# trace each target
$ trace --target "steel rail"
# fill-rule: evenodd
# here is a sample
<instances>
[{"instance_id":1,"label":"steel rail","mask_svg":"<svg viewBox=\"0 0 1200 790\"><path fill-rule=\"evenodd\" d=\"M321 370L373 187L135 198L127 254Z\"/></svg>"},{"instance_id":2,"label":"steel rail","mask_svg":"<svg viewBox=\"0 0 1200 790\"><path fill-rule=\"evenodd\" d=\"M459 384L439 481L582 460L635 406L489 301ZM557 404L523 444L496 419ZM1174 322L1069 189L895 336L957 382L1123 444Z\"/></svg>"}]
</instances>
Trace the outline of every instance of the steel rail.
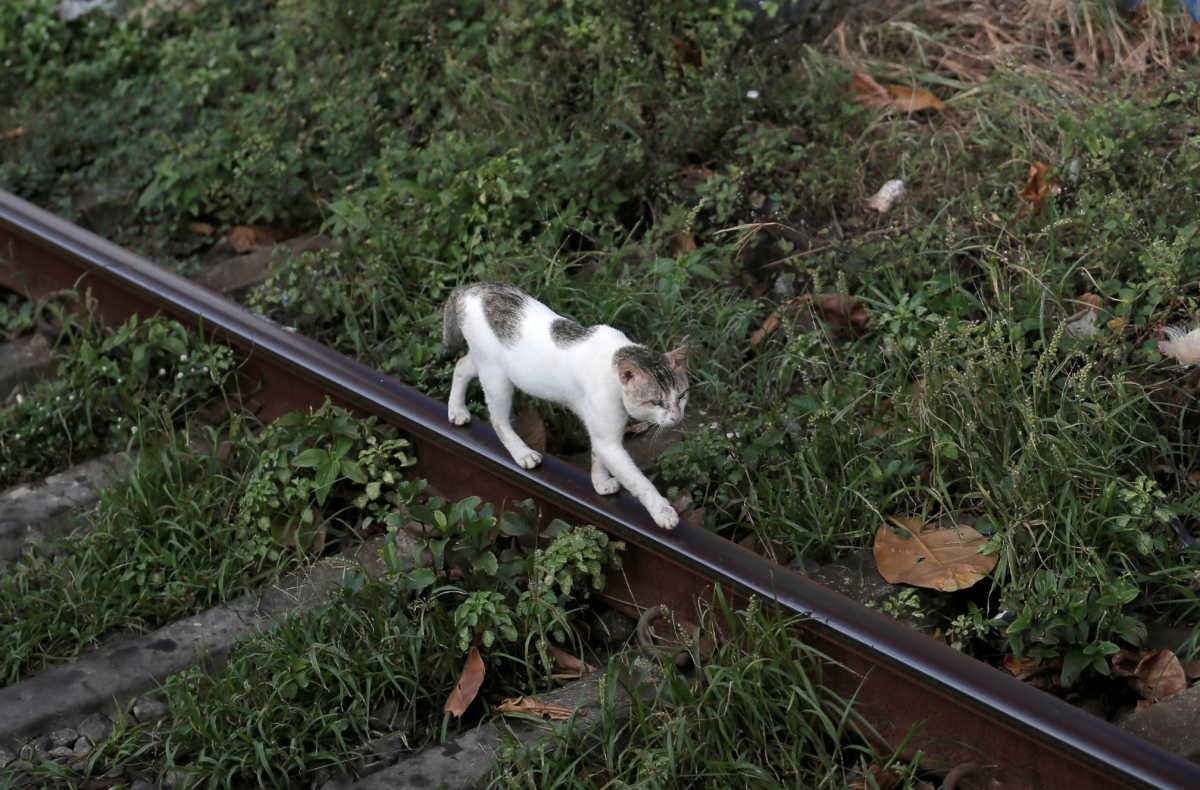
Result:
<instances>
[{"instance_id":1,"label":"steel rail","mask_svg":"<svg viewBox=\"0 0 1200 790\"><path fill-rule=\"evenodd\" d=\"M960 787L1200 788L1200 767L1162 750L1076 708L687 522L671 533L656 528L640 505L626 494L602 498L593 491L587 475L548 455L536 471L519 469L481 420L457 429L448 423L443 404L272 322L10 194L0 190L0 283L36 298L67 286L91 290L106 321L161 312L228 342L248 357L245 368L270 386L257 396L264 418L319 403L325 396L401 427L416 444L419 472L448 497L476 494L495 502L532 497L544 513L595 524L628 543L625 577L610 582L607 597L633 610L664 603L691 616L717 585L736 598L760 596L799 616L803 637L837 663L826 670L825 684L857 700L859 708L885 742L921 749L928 761L944 767L971 761L981 768Z\"/></svg>"}]
</instances>

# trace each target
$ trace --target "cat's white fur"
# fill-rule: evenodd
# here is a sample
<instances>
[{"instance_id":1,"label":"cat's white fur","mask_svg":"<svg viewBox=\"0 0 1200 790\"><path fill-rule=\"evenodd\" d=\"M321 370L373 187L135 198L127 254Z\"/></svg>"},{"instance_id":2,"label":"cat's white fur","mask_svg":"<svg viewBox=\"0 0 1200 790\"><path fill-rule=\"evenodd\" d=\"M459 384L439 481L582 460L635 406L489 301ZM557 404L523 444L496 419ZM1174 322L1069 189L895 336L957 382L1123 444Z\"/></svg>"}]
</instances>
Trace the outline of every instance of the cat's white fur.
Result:
<instances>
[{"instance_id":1,"label":"cat's white fur","mask_svg":"<svg viewBox=\"0 0 1200 790\"><path fill-rule=\"evenodd\" d=\"M531 395L568 406L583 422L590 437L592 458L591 480L598 494L615 494L622 485L644 505L657 525L665 529L674 529L679 521L676 511L644 475L621 444L628 418L670 427L682 420L687 395L685 390L674 403L653 407L630 398L613 355L620 349L635 344L623 332L607 325L594 325L586 337L563 347L552 338L551 324L562 317L531 296L523 303L516 342L508 346L498 338L486 318L480 296L468 290L458 300L459 327L469 349L455 367L448 404L448 418L454 425L465 425L471 418L464 399L471 379L479 377L494 430L515 461L528 470L540 464L543 456L528 446L510 425L513 386ZM668 355L682 370L687 351L685 346Z\"/></svg>"}]
</instances>

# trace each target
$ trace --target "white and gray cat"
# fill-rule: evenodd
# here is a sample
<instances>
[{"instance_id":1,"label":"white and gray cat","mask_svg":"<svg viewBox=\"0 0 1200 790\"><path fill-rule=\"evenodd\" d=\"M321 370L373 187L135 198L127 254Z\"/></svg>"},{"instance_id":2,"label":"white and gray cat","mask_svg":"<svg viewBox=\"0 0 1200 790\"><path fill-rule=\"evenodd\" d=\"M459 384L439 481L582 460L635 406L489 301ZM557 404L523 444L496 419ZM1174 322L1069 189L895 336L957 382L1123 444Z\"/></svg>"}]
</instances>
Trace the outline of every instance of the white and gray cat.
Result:
<instances>
[{"instance_id":1,"label":"white and gray cat","mask_svg":"<svg viewBox=\"0 0 1200 790\"><path fill-rule=\"evenodd\" d=\"M628 417L671 428L682 420L687 400L686 344L665 355L630 341L624 333L607 325L584 326L565 318L514 286L496 283L480 283L455 288L445 305L443 332L445 354L451 356L467 346L468 350L455 367L448 404L449 422L461 426L471 419L464 400L470 380L479 377L495 432L518 465L529 470L541 463L542 456L522 440L510 425L513 386L531 395L565 405L582 419L591 441L591 480L598 494L613 494L623 485L646 507L658 527L675 529L679 515L639 469L621 443Z\"/></svg>"}]
</instances>

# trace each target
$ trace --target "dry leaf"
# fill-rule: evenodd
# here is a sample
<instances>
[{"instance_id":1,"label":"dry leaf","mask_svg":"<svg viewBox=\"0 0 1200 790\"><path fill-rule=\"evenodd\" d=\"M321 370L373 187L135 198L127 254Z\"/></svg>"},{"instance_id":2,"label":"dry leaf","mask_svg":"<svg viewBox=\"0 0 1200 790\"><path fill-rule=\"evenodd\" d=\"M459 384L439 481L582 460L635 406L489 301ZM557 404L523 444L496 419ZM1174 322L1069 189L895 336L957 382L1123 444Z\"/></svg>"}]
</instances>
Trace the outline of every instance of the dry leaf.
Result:
<instances>
[{"instance_id":1,"label":"dry leaf","mask_svg":"<svg viewBox=\"0 0 1200 790\"><path fill-rule=\"evenodd\" d=\"M547 434L545 426L536 408L530 403L526 403L514 422L513 428L529 447L539 452L545 453L547 442Z\"/></svg>"},{"instance_id":2,"label":"dry leaf","mask_svg":"<svg viewBox=\"0 0 1200 790\"><path fill-rule=\"evenodd\" d=\"M935 109L942 112L945 108L943 102L930 92L923 90L900 85L888 84L883 86L891 96L893 105L897 109L902 112L914 112L926 109Z\"/></svg>"},{"instance_id":3,"label":"dry leaf","mask_svg":"<svg viewBox=\"0 0 1200 790\"><path fill-rule=\"evenodd\" d=\"M1166 334L1168 339L1157 344L1157 350L1164 355L1175 357L1182 364L1195 364L1200 361L1200 327L1193 329L1185 334L1183 330L1173 327L1164 327L1162 331Z\"/></svg>"},{"instance_id":4,"label":"dry leaf","mask_svg":"<svg viewBox=\"0 0 1200 790\"><path fill-rule=\"evenodd\" d=\"M935 109L941 111L945 109L944 103L930 92L901 85L890 84L882 85L866 74L855 74L852 78L850 89L855 102L878 109L894 108L902 112L914 112L926 109Z\"/></svg>"},{"instance_id":5,"label":"dry leaf","mask_svg":"<svg viewBox=\"0 0 1200 790\"><path fill-rule=\"evenodd\" d=\"M669 253L671 258L677 258L685 254L695 251L697 246L692 236L681 231L674 236L671 241L669 247Z\"/></svg>"},{"instance_id":6,"label":"dry leaf","mask_svg":"<svg viewBox=\"0 0 1200 790\"><path fill-rule=\"evenodd\" d=\"M1061 190L1053 177L1050 166L1040 161L1035 161L1030 165L1029 176L1023 189L1018 193L1018 197L1026 202L1018 216L1028 212L1036 216L1042 209L1048 196L1052 193L1057 195Z\"/></svg>"},{"instance_id":7,"label":"dry leaf","mask_svg":"<svg viewBox=\"0 0 1200 790\"><path fill-rule=\"evenodd\" d=\"M190 232L208 237L214 233L215 229L211 224L202 222L192 222L187 225L187 228Z\"/></svg>"},{"instance_id":8,"label":"dry leaf","mask_svg":"<svg viewBox=\"0 0 1200 790\"><path fill-rule=\"evenodd\" d=\"M585 663L579 658L559 648L555 647L552 652L554 664L552 677L556 679L574 679L590 673L596 671L596 667Z\"/></svg>"},{"instance_id":9,"label":"dry leaf","mask_svg":"<svg viewBox=\"0 0 1200 790\"><path fill-rule=\"evenodd\" d=\"M13 129L5 131L0 137L5 139L14 138L23 135L24 131L23 126L19 126Z\"/></svg>"},{"instance_id":10,"label":"dry leaf","mask_svg":"<svg viewBox=\"0 0 1200 790\"><path fill-rule=\"evenodd\" d=\"M812 297L805 295L801 297L801 305L811 298L813 302L813 309L829 327L831 336L836 340L851 332L864 332L872 328L865 304L850 297L844 297L838 293L822 293Z\"/></svg>"},{"instance_id":11,"label":"dry leaf","mask_svg":"<svg viewBox=\"0 0 1200 790\"><path fill-rule=\"evenodd\" d=\"M693 47L690 43L683 39L678 37L672 37L671 42L674 52L671 59L682 66L686 65L698 68L702 67L703 63L703 58L701 53Z\"/></svg>"},{"instance_id":12,"label":"dry leaf","mask_svg":"<svg viewBox=\"0 0 1200 790\"><path fill-rule=\"evenodd\" d=\"M1018 679L1023 680L1034 674L1044 669L1037 660L1029 657L1019 658L1010 654L1003 657L1002 666L1005 670Z\"/></svg>"},{"instance_id":13,"label":"dry leaf","mask_svg":"<svg viewBox=\"0 0 1200 790\"><path fill-rule=\"evenodd\" d=\"M1187 678L1183 665L1171 650L1161 649L1137 654L1126 651L1120 651L1111 658L1112 671L1119 676L1129 677L1131 685L1149 704L1162 701L1179 694L1187 688Z\"/></svg>"},{"instance_id":14,"label":"dry leaf","mask_svg":"<svg viewBox=\"0 0 1200 790\"><path fill-rule=\"evenodd\" d=\"M503 700L500 705L495 708L496 713L520 713L531 715L550 720L568 720L574 710L556 703L539 703L535 698L523 697Z\"/></svg>"},{"instance_id":15,"label":"dry leaf","mask_svg":"<svg viewBox=\"0 0 1200 790\"><path fill-rule=\"evenodd\" d=\"M883 525L877 533L874 545L874 554L879 572L891 584L904 583L949 592L970 587L981 579L994 568L998 560L997 555L981 555L976 551L987 543L987 539L971 527L960 525L939 529L924 529L920 520L912 517L902 518L891 517L890 520L910 535L906 538L890 526Z\"/></svg>"},{"instance_id":16,"label":"dry leaf","mask_svg":"<svg viewBox=\"0 0 1200 790\"><path fill-rule=\"evenodd\" d=\"M761 328L751 333L750 347L756 346L781 327L783 314L789 315L810 304L813 311L828 327L831 338L835 340L841 339L848 334L866 331L871 328L871 321L865 305L850 297L843 298L839 293L822 293L815 296L807 294L792 298L780 305L780 310L769 315Z\"/></svg>"},{"instance_id":17,"label":"dry leaf","mask_svg":"<svg viewBox=\"0 0 1200 790\"><path fill-rule=\"evenodd\" d=\"M881 85L868 75L859 73L852 76L850 90L854 101L865 106L880 109L891 107L892 99L890 93Z\"/></svg>"},{"instance_id":18,"label":"dry leaf","mask_svg":"<svg viewBox=\"0 0 1200 790\"><path fill-rule=\"evenodd\" d=\"M240 254L247 253L259 248L273 244L275 240L275 234L271 229L263 226L236 226L230 230L227 238L230 244L236 252Z\"/></svg>"},{"instance_id":19,"label":"dry leaf","mask_svg":"<svg viewBox=\"0 0 1200 790\"><path fill-rule=\"evenodd\" d=\"M456 717L461 717L464 712L475 698L481 686L484 675L484 664L477 648L472 647L468 654L462 671L454 689L446 700L443 710L450 713Z\"/></svg>"},{"instance_id":20,"label":"dry leaf","mask_svg":"<svg viewBox=\"0 0 1200 790\"><path fill-rule=\"evenodd\" d=\"M882 214L887 213L897 201L904 197L906 191L904 181L899 179L893 179L884 183L882 187L867 202L867 207L872 209Z\"/></svg>"}]
</instances>

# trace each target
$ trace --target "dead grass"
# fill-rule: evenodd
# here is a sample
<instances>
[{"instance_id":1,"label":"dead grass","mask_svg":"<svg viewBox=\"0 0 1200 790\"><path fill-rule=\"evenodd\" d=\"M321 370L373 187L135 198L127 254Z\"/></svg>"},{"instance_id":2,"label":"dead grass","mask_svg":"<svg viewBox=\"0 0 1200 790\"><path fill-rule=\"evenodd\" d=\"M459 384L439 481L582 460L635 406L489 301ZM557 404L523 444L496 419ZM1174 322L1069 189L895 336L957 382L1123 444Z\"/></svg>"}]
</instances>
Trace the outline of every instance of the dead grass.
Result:
<instances>
[{"instance_id":1,"label":"dead grass","mask_svg":"<svg viewBox=\"0 0 1200 790\"><path fill-rule=\"evenodd\" d=\"M1113 2L1080 2L1076 0L993 0L982 2L954 0L917 4L887 0L871 10L849 14L823 41L820 49L835 57L851 71L867 71L890 76L910 75L914 69L926 70L933 77L966 88L984 82L997 68L1053 74L1064 90L1081 92L1114 75L1137 74L1150 78L1181 63L1195 62L1200 52L1200 25L1194 26L1180 8L1165 9L1161 0L1152 0L1129 12L1121 12Z\"/></svg>"}]
</instances>

